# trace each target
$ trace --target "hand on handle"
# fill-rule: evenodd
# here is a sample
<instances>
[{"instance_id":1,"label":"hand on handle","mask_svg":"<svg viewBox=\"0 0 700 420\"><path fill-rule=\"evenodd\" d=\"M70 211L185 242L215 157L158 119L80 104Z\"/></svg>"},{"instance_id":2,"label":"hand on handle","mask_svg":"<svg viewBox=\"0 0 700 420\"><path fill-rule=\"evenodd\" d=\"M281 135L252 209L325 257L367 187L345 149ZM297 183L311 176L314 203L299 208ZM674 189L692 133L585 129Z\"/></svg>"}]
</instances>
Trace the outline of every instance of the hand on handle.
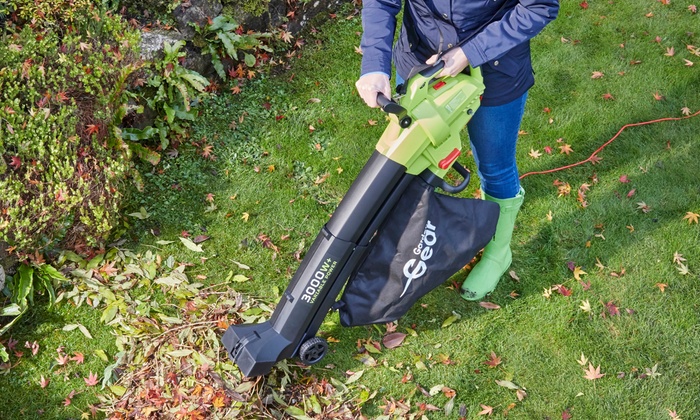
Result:
<instances>
[{"instance_id":1,"label":"hand on handle","mask_svg":"<svg viewBox=\"0 0 700 420\"><path fill-rule=\"evenodd\" d=\"M386 98L391 98L391 88L389 78L386 74L380 73L371 73L361 76L360 78L356 83L356 87L361 97L368 106L372 108L376 108L380 106L377 102L377 98L378 94L383 94Z\"/></svg>"},{"instance_id":2,"label":"hand on handle","mask_svg":"<svg viewBox=\"0 0 700 420\"><path fill-rule=\"evenodd\" d=\"M469 61L461 48L457 47L449 50L439 57L445 64L441 72L436 77L444 77L449 76L454 77L460 73L469 65ZM438 56L436 53L426 61L426 64L433 64L438 60Z\"/></svg>"}]
</instances>

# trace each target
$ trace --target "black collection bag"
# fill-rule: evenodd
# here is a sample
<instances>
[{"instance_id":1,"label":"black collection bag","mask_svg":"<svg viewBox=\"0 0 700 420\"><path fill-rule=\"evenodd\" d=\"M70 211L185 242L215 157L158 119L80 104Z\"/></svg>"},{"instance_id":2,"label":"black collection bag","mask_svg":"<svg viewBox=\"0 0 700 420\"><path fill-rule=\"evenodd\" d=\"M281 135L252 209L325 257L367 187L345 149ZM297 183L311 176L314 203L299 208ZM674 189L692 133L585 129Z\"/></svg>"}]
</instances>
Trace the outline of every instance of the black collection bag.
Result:
<instances>
[{"instance_id":1,"label":"black collection bag","mask_svg":"<svg viewBox=\"0 0 700 420\"><path fill-rule=\"evenodd\" d=\"M408 187L374 237L364 261L350 278L340 299L335 306L339 311L341 324L347 326L374 324L395 321L407 312L418 299L448 279L466 265L493 238L499 213L499 205L488 201L455 197L437 193L434 187L417 177Z\"/></svg>"}]
</instances>

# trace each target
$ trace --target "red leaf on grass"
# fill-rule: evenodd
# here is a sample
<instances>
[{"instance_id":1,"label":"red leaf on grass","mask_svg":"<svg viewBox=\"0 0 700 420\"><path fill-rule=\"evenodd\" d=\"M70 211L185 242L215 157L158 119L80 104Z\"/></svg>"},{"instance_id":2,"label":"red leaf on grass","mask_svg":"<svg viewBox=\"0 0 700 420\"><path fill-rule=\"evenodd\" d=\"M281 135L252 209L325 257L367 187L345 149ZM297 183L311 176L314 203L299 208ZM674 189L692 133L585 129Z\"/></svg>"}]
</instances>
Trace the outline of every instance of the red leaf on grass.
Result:
<instances>
[{"instance_id":1,"label":"red leaf on grass","mask_svg":"<svg viewBox=\"0 0 700 420\"><path fill-rule=\"evenodd\" d=\"M78 352L76 352L73 357L70 358L70 360L74 361L78 364L82 364L84 361L84 356L82 353Z\"/></svg>"},{"instance_id":2,"label":"red leaf on grass","mask_svg":"<svg viewBox=\"0 0 700 420\"><path fill-rule=\"evenodd\" d=\"M489 359L483 362L485 364L492 368L497 366L501 364L501 357L498 356L492 351Z\"/></svg>"},{"instance_id":3,"label":"red leaf on grass","mask_svg":"<svg viewBox=\"0 0 700 420\"><path fill-rule=\"evenodd\" d=\"M567 297L571 295L572 294L572 290L571 289L567 289L565 286L561 285L560 284L557 290L560 294Z\"/></svg>"},{"instance_id":4,"label":"red leaf on grass","mask_svg":"<svg viewBox=\"0 0 700 420\"><path fill-rule=\"evenodd\" d=\"M97 385L99 379L97 375L91 372L90 371L88 378L83 378L87 386L93 386Z\"/></svg>"}]
</instances>

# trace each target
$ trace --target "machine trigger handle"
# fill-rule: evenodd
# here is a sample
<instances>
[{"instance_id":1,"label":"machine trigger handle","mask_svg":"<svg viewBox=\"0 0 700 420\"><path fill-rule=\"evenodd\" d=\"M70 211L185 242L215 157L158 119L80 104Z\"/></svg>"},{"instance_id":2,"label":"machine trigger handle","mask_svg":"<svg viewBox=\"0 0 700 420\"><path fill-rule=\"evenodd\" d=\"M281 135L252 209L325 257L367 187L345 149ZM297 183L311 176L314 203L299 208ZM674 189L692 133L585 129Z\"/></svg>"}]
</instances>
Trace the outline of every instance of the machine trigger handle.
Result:
<instances>
[{"instance_id":1,"label":"machine trigger handle","mask_svg":"<svg viewBox=\"0 0 700 420\"><path fill-rule=\"evenodd\" d=\"M411 125L412 121L411 117L407 115L407 110L396 102L379 92L377 98L377 103L385 113L392 114L396 115L399 119L399 123L402 128L406 128Z\"/></svg>"}]
</instances>

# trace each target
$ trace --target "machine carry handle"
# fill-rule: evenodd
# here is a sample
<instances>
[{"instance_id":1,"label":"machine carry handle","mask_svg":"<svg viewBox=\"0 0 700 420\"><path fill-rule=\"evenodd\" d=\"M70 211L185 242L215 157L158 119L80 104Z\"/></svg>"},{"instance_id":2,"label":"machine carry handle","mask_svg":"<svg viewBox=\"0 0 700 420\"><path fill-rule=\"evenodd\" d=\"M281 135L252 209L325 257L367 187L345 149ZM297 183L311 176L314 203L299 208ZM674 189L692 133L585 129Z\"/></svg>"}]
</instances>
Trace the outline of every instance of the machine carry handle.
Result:
<instances>
[{"instance_id":1,"label":"machine carry handle","mask_svg":"<svg viewBox=\"0 0 700 420\"><path fill-rule=\"evenodd\" d=\"M407 115L407 110L396 102L382 94L383 93L378 93L377 98L377 103L384 112L388 114L392 114L396 115L399 119L399 124L401 128L407 128L411 125L412 121L411 117Z\"/></svg>"},{"instance_id":2,"label":"machine carry handle","mask_svg":"<svg viewBox=\"0 0 700 420\"><path fill-rule=\"evenodd\" d=\"M459 184L454 186L450 184L443 180L439 186L444 191L452 194L456 194L462 192L468 185L470 181L471 172L466 168L459 163L455 161L452 166L463 178L463 181Z\"/></svg>"},{"instance_id":3,"label":"machine carry handle","mask_svg":"<svg viewBox=\"0 0 700 420\"><path fill-rule=\"evenodd\" d=\"M471 173L469 170L457 162L453 162L452 167L463 177L463 181L457 185L451 185L442 178L438 176L428 169L419 175L424 181L435 188L439 188L450 194L457 194L466 189L470 181Z\"/></svg>"}]
</instances>

